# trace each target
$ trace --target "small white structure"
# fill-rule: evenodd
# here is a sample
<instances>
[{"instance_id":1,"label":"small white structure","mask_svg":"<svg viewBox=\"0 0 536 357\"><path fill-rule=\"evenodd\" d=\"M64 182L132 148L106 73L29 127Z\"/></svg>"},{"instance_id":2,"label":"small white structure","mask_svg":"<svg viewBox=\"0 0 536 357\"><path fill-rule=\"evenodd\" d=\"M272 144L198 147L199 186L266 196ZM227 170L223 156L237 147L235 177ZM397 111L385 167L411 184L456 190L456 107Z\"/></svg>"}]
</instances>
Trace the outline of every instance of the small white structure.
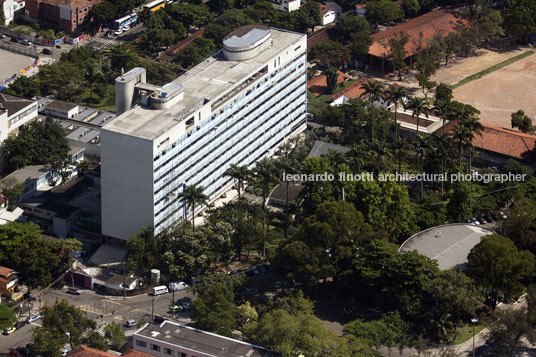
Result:
<instances>
[{"instance_id":1,"label":"small white structure","mask_svg":"<svg viewBox=\"0 0 536 357\"><path fill-rule=\"evenodd\" d=\"M0 25L5 26L9 25L9 23L13 21L16 15L24 10L25 6L25 1L23 0L3 0L5 1L0 1L0 6L2 6L5 19L4 24Z\"/></svg>"},{"instance_id":2,"label":"small white structure","mask_svg":"<svg viewBox=\"0 0 536 357\"><path fill-rule=\"evenodd\" d=\"M319 5L320 9L320 13L322 18L322 25L326 25L332 23L336 21L338 15L336 10L331 7L326 5L321 4Z\"/></svg>"},{"instance_id":3,"label":"small white structure","mask_svg":"<svg viewBox=\"0 0 536 357\"><path fill-rule=\"evenodd\" d=\"M288 12L295 11L299 9L301 5L301 0L270 0L274 8L280 11Z\"/></svg>"},{"instance_id":4,"label":"small white structure","mask_svg":"<svg viewBox=\"0 0 536 357\"><path fill-rule=\"evenodd\" d=\"M73 119L79 114L80 110L79 106L77 104L69 103L55 100L46 104L44 109L41 111L45 114L50 115L54 117L66 119Z\"/></svg>"},{"instance_id":5,"label":"small white structure","mask_svg":"<svg viewBox=\"0 0 536 357\"><path fill-rule=\"evenodd\" d=\"M138 278L133 275L127 275L123 276L122 274L115 274L105 282L106 290L113 292L117 292L125 290L130 291L136 288L138 282Z\"/></svg>"},{"instance_id":6,"label":"small white structure","mask_svg":"<svg viewBox=\"0 0 536 357\"><path fill-rule=\"evenodd\" d=\"M6 94L0 94L0 141L5 140L8 136L13 135L18 133L18 128L23 125L36 118L37 118L38 114L37 102L35 101L22 98Z\"/></svg>"}]
</instances>

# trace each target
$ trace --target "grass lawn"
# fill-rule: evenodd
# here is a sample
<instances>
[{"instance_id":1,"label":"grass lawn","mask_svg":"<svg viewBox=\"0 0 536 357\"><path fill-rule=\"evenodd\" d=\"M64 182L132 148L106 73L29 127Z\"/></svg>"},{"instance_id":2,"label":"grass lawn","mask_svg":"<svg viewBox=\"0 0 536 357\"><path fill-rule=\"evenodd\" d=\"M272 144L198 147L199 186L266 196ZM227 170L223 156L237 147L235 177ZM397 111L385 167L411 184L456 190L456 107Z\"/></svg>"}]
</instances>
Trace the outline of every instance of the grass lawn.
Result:
<instances>
[{"instance_id":1,"label":"grass lawn","mask_svg":"<svg viewBox=\"0 0 536 357\"><path fill-rule=\"evenodd\" d=\"M81 102L82 104L92 108L97 109L103 111L111 111L111 112L115 111L115 99L114 97L110 97L102 99L100 102L96 103L95 104L94 100L97 96L96 94L90 95L89 91L82 95ZM93 98L93 101L90 99Z\"/></svg>"},{"instance_id":2,"label":"grass lawn","mask_svg":"<svg viewBox=\"0 0 536 357\"><path fill-rule=\"evenodd\" d=\"M457 345L467 341L468 340L472 338L473 328L472 324L468 324L461 327L459 327L456 332L456 337L452 344ZM487 326L483 325L478 324L480 325L475 325L475 335L479 333L481 331Z\"/></svg>"},{"instance_id":3,"label":"grass lawn","mask_svg":"<svg viewBox=\"0 0 536 357\"><path fill-rule=\"evenodd\" d=\"M11 30L20 32L30 36L34 34L35 32L35 31L32 27L24 25L19 25L21 24L8 28Z\"/></svg>"},{"instance_id":4,"label":"grass lawn","mask_svg":"<svg viewBox=\"0 0 536 357\"><path fill-rule=\"evenodd\" d=\"M521 54L506 60L488 68L484 70L467 77L455 84L450 87L454 89L471 81L479 78L482 76L497 70L511 64L528 56L534 54L534 51L530 50Z\"/></svg>"}]
</instances>

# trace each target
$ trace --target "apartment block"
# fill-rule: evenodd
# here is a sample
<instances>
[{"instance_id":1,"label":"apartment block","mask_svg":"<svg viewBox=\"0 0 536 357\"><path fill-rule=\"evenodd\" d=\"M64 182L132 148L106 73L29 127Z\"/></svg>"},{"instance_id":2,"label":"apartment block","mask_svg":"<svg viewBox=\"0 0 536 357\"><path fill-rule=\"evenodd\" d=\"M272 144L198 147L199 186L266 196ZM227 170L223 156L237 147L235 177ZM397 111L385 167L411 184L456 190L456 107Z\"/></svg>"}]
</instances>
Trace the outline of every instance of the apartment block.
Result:
<instances>
[{"instance_id":1,"label":"apartment block","mask_svg":"<svg viewBox=\"0 0 536 357\"><path fill-rule=\"evenodd\" d=\"M103 0L26 0L26 15L35 20L52 23L57 25L62 29L68 32L73 32L85 23L90 21L89 13L92 6L99 4Z\"/></svg>"},{"instance_id":2,"label":"apartment block","mask_svg":"<svg viewBox=\"0 0 536 357\"><path fill-rule=\"evenodd\" d=\"M145 69L136 68L116 78L116 106L117 118L103 127L101 133L102 233L126 241L143 226L153 227L157 233L181 219L188 219L184 202L177 198L187 184L201 186L212 201L232 186L232 180L222 174L232 164L252 166L259 160L270 155L283 143L306 128L306 35L259 25L249 25L236 30L224 39L222 49L170 83L163 86L157 86L147 83Z\"/></svg>"}]
</instances>

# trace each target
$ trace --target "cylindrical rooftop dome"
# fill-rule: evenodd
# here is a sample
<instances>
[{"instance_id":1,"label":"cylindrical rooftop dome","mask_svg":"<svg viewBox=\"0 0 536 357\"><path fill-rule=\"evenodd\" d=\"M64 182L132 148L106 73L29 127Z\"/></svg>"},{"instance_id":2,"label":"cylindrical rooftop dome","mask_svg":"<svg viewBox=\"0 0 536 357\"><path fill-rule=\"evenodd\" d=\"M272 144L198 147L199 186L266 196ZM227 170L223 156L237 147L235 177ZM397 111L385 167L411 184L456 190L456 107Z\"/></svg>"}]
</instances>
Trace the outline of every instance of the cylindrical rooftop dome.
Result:
<instances>
[{"instance_id":1,"label":"cylindrical rooftop dome","mask_svg":"<svg viewBox=\"0 0 536 357\"><path fill-rule=\"evenodd\" d=\"M226 59L231 60L243 61L254 57L270 46L270 40L271 35L269 27L262 25L246 25L237 29L224 38L223 43L224 52Z\"/></svg>"}]
</instances>

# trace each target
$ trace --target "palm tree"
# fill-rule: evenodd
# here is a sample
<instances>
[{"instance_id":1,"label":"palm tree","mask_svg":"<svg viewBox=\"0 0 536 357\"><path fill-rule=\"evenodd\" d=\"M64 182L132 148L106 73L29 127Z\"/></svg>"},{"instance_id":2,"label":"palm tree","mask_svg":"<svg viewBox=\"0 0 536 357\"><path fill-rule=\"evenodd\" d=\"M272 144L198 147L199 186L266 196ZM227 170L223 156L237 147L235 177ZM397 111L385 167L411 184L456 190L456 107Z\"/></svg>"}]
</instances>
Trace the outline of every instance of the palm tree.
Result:
<instances>
[{"instance_id":1,"label":"palm tree","mask_svg":"<svg viewBox=\"0 0 536 357\"><path fill-rule=\"evenodd\" d=\"M460 125L461 125L467 128L469 134L467 143L472 149L472 142L475 136L475 135L482 136L483 127L479 120L478 116L470 112L466 111L460 121ZM472 165L472 151L470 148L469 153L469 173L471 173Z\"/></svg>"},{"instance_id":2,"label":"palm tree","mask_svg":"<svg viewBox=\"0 0 536 357\"><path fill-rule=\"evenodd\" d=\"M415 147L417 151L417 160L418 166L420 162L420 172L424 174L424 160L427 152L433 148L433 143L431 137L428 135L424 135L418 134L416 143ZM421 193L420 191L421 200L423 199L424 191L424 181L421 177L420 183Z\"/></svg>"},{"instance_id":3,"label":"palm tree","mask_svg":"<svg viewBox=\"0 0 536 357\"><path fill-rule=\"evenodd\" d=\"M195 217L194 213L196 205L207 205L209 197L204 194L204 188L201 186L192 185L188 185L184 187L182 192L178 195L178 199L182 201L186 204L186 209L191 208L192 212L192 230L195 231Z\"/></svg>"},{"instance_id":4,"label":"palm tree","mask_svg":"<svg viewBox=\"0 0 536 357\"><path fill-rule=\"evenodd\" d=\"M247 166L243 165L244 166L239 166L236 164L231 164L227 170L223 174L224 176L228 176L232 178L237 181L238 185L238 197L240 200L241 192L244 188L244 182L248 180L251 176L251 173Z\"/></svg>"},{"instance_id":5,"label":"palm tree","mask_svg":"<svg viewBox=\"0 0 536 357\"><path fill-rule=\"evenodd\" d=\"M458 149L458 153L459 165L461 166L462 159L463 155L463 149L465 145L469 139L470 135L469 130L468 128L462 125L457 125L454 129L451 134L451 137L453 141L457 144Z\"/></svg>"},{"instance_id":6,"label":"palm tree","mask_svg":"<svg viewBox=\"0 0 536 357\"><path fill-rule=\"evenodd\" d=\"M366 165L370 157L370 153L367 147L363 142L359 144L354 144L351 146L351 150L346 153L346 157L350 166L354 172L359 173Z\"/></svg>"},{"instance_id":7,"label":"palm tree","mask_svg":"<svg viewBox=\"0 0 536 357\"><path fill-rule=\"evenodd\" d=\"M266 235L265 231L266 221L266 203L271 185L277 182L277 171L273 162L265 158L256 163L253 169L254 179L258 185L262 187L262 194L263 200L262 207L264 212L263 221L263 251L262 253L265 257L266 241Z\"/></svg>"},{"instance_id":8,"label":"palm tree","mask_svg":"<svg viewBox=\"0 0 536 357\"><path fill-rule=\"evenodd\" d=\"M445 133L445 127L446 121L451 111L451 103L452 102L443 100L444 101L435 101L435 104L433 109L439 112L442 119L442 132Z\"/></svg>"},{"instance_id":9,"label":"palm tree","mask_svg":"<svg viewBox=\"0 0 536 357\"><path fill-rule=\"evenodd\" d=\"M289 196L289 180L286 180L284 176L286 174L293 174L297 172L297 164L294 160L287 157L281 157L276 161L275 165L279 173L279 183L280 185L284 183L286 184L286 197L284 213L285 215L285 237L288 238L288 235L290 223Z\"/></svg>"},{"instance_id":10,"label":"palm tree","mask_svg":"<svg viewBox=\"0 0 536 357\"><path fill-rule=\"evenodd\" d=\"M398 173L402 172L401 171L401 168L404 158L409 156L414 149L413 145L406 140L406 139L401 137L396 141L393 143L392 147L393 153L395 157L398 161Z\"/></svg>"},{"instance_id":11,"label":"palm tree","mask_svg":"<svg viewBox=\"0 0 536 357\"><path fill-rule=\"evenodd\" d=\"M445 166L447 157L452 150L452 144L451 139L447 134L435 132L433 136L434 144L436 152L439 154L441 161L441 174L445 173ZM441 181L441 194L443 197L444 191L444 183L445 182Z\"/></svg>"},{"instance_id":12,"label":"palm tree","mask_svg":"<svg viewBox=\"0 0 536 357\"><path fill-rule=\"evenodd\" d=\"M406 88L402 86L396 86L392 85L388 88L384 92L388 102L394 104L394 110L395 132L395 140L398 140L397 111L399 103L403 103L404 98L408 97L408 92Z\"/></svg>"},{"instance_id":13,"label":"palm tree","mask_svg":"<svg viewBox=\"0 0 536 357\"><path fill-rule=\"evenodd\" d=\"M374 102L379 99L383 97L384 84L376 80L370 80L364 83L363 83L361 87L364 91L360 96L361 97L369 96L368 97L371 107L371 143L374 143L375 136L374 133L375 120L374 113Z\"/></svg>"},{"instance_id":14,"label":"palm tree","mask_svg":"<svg viewBox=\"0 0 536 357\"><path fill-rule=\"evenodd\" d=\"M417 117L417 135L419 134L420 120L419 118L421 114L425 114L427 118L430 111L430 108L428 104L428 100L420 98L421 97L411 97L406 105L406 109L412 109L412 113L411 118Z\"/></svg>"},{"instance_id":15,"label":"palm tree","mask_svg":"<svg viewBox=\"0 0 536 357\"><path fill-rule=\"evenodd\" d=\"M374 160L375 161L378 173L383 169L388 158L392 157L392 154L390 150L389 144L387 144L385 140L381 141L376 141L372 153Z\"/></svg>"}]
</instances>

